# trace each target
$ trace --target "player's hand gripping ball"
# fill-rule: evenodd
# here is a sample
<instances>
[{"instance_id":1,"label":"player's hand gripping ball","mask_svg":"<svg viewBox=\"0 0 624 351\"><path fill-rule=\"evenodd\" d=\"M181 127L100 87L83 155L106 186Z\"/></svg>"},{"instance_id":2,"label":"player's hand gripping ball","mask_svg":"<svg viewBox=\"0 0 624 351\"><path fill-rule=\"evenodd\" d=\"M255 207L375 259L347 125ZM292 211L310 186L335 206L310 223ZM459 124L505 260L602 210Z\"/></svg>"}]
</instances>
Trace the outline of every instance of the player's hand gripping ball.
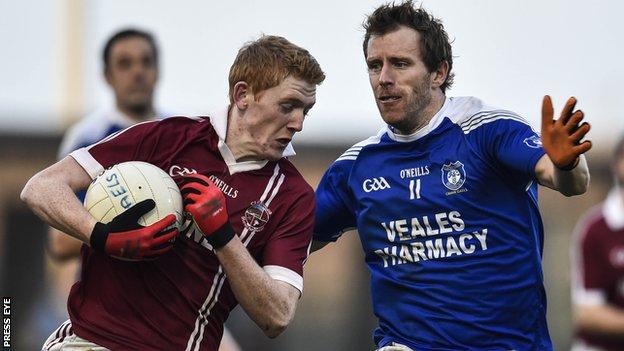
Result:
<instances>
[{"instance_id":1,"label":"player's hand gripping ball","mask_svg":"<svg viewBox=\"0 0 624 351\"><path fill-rule=\"evenodd\" d=\"M235 236L233 228L230 223L226 205L226 200L221 190L206 176L199 174L190 174L185 176L185 183L181 188L184 201L184 209L192 218L196 225L200 230L214 249L218 249L224 246Z\"/></svg>"},{"instance_id":2,"label":"player's hand gripping ball","mask_svg":"<svg viewBox=\"0 0 624 351\"><path fill-rule=\"evenodd\" d=\"M118 164L108 169L93 181L86 192L85 207L98 221L92 232L90 242L93 249L119 259L134 260L153 259L170 250L183 220L181 195L177 185L170 176L161 169L148 163L137 161L131 161Z\"/></svg>"}]
</instances>

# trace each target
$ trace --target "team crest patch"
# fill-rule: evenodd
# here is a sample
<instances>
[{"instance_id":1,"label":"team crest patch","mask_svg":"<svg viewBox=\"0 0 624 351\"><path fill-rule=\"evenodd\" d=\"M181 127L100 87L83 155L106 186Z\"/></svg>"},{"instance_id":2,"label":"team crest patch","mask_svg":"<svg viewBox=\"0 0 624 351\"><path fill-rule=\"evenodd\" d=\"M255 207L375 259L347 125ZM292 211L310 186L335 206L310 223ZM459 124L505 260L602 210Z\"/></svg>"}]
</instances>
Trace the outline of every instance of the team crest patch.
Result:
<instances>
[{"instance_id":1,"label":"team crest patch","mask_svg":"<svg viewBox=\"0 0 624 351\"><path fill-rule=\"evenodd\" d=\"M540 138L536 135L534 135L530 137L524 139L524 143L528 146L532 148L538 148L542 147L542 142Z\"/></svg>"},{"instance_id":2,"label":"team crest patch","mask_svg":"<svg viewBox=\"0 0 624 351\"><path fill-rule=\"evenodd\" d=\"M445 187L452 191L455 191L462 187L465 182L466 178L466 174L463 163L458 161L442 165L442 181Z\"/></svg>"},{"instance_id":3,"label":"team crest patch","mask_svg":"<svg viewBox=\"0 0 624 351\"><path fill-rule=\"evenodd\" d=\"M242 221L246 228L251 231L258 232L262 230L268 221L272 213L264 203L258 201L256 202L252 202L249 208L247 209L242 217Z\"/></svg>"}]
</instances>

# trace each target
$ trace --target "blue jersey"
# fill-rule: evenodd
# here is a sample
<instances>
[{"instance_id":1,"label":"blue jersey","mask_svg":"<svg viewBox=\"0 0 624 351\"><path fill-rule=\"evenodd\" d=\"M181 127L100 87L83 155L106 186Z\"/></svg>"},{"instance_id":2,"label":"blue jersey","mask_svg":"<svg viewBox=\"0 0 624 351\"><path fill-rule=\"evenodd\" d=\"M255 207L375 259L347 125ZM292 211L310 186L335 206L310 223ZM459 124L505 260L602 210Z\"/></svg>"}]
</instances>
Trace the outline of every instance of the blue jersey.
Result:
<instances>
[{"instance_id":1,"label":"blue jersey","mask_svg":"<svg viewBox=\"0 0 624 351\"><path fill-rule=\"evenodd\" d=\"M386 127L376 135L350 148L332 164L323 177L317 190L315 241L334 241L346 230L357 228L370 272L373 307L380 324L374 333L375 343L381 347L395 341L417 350L552 350L546 323L546 302L541 265L543 230L538 208L535 165L544 154L540 139L527 122L513 112L493 108L472 97L449 98L427 126L410 136L398 135Z\"/></svg>"}]
</instances>

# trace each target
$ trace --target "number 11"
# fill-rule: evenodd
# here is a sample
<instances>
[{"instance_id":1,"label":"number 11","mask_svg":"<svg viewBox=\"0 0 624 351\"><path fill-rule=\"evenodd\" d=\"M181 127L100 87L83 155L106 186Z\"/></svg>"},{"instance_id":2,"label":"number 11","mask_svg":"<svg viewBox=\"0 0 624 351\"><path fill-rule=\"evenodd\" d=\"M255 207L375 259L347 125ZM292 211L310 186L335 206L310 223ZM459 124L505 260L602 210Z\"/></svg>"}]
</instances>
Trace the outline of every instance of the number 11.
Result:
<instances>
[{"instance_id":1,"label":"number 11","mask_svg":"<svg viewBox=\"0 0 624 351\"><path fill-rule=\"evenodd\" d=\"M410 200L416 199L420 199L421 198L420 193L421 185L421 181L419 177L415 182L414 179L410 180L409 188L410 192Z\"/></svg>"}]
</instances>

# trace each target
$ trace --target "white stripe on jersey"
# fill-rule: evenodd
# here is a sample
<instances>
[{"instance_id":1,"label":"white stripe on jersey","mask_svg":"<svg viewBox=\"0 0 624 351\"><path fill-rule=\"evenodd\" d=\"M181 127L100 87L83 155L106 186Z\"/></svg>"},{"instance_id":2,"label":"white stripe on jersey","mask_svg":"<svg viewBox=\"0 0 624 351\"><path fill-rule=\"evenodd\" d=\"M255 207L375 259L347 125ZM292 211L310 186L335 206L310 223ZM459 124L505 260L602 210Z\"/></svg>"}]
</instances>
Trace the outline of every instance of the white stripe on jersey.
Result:
<instances>
[{"instance_id":1,"label":"white stripe on jersey","mask_svg":"<svg viewBox=\"0 0 624 351\"><path fill-rule=\"evenodd\" d=\"M342 155L337 158L335 162L339 161L348 160L356 160L359 154L364 147L371 144L379 143L381 139L381 136L385 133L386 129L380 130L377 134L357 143L350 148L345 151Z\"/></svg>"},{"instance_id":2,"label":"white stripe on jersey","mask_svg":"<svg viewBox=\"0 0 624 351\"><path fill-rule=\"evenodd\" d=\"M226 277L220 264L217 274L216 274L210 291L204 303L198 312L198 316L196 320L194 330L191 334L187 343L186 351L198 351L202 342L206 324L208 323L208 317L212 309L218 300L220 293ZM279 172L279 164L276 164L273 175L269 180L265 189L259 200L268 207L270 203L276 195L284 180L285 176ZM244 245L247 246L255 234L255 231L249 231L246 227L241 234L240 238ZM278 175L280 176L275 189L273 186ZM271 192L271 196L267 202L265 202L267 195Z\"/></svg>"},{"instance_id":3,"label":"white stripe on jersey","mask_svg":"<svg viewBox=\"0 0 624 351\"><path fill-rule=\"evenodd\" d=\"M529 123L520 116L514 112L508 110L498 109L493 110L483 110L475 113L466 119L460 122L459 124L462 128L466 128L480 119L492 116L499 115L505 115L514 116L522 120L527 124Z\"/></svg>"},{"instance_id":4,"label":"white stripe on jersey","mask_svg":"<svg viewBox=\"0 0 624 351\"><path fill-rule=\"evenodd\" d=\"M196 323L196 331L197 329L197 323L201 321L199 325L199 336L196 343L193 349L195 351L199 350L201 343L202 342L206 324L208 323L208 317L210 314L211 310L218 301L218 297L220 293L225 280L226 275L223 271L222 266L219 266L219 270L215 276L216 286L216 292L213 300L211 294L209 295L201 309L200 314ZM215 285L214 281L211 291L212 294ZM210 302L209 306L206 305ZM188 340L191 341L192 339ZM187 347L188 350L188 344Z\"/></svg>"},{"instance_id":5,"label":"white stripe on jersey","mask_svg":"<svg viewBox=\"0 0 624 351\"><path fill-rule=\"evenodd\" d=\"M275 197L279 189L285 178L285 174L281 174L277 184L273 190L271 194L271 197L266 201L265 205L268 207L272 201Z\"/></svg>"},{"instance_id":6,"label":"white stripe on jersey","mask_svg":"<svg viewBox=\"0 0 624 351\"><path fill-rule=\"evenodd\" d=\"M472 116L468 119L460 123L459 124L465 135L482 125L496 121L496 120L505 119L515 120L519 122L527 125L533 129L529 122L523 118L516 114L512 112L504 110L495 110L491 111L483 111L476 114Z\"/></svg>"},{"instance_id":7,"label":"white stripe on jersey","mask_svg":"<svg viewBox=\"0 0 624 351\"><path fill-rule=\"evenodd\" d=\"M266 196L264 196L268 193L265 191L262 198L261 196L260 202L263 202L267 207L268 208L270 203L274 198L279 190L285 178L285 174L280 174L279 180L271 193L271 197L266 201ZM243 235L241 239L243 240L245 246L247 246L253 237L255 233L255 231L249 231L249 235L246 239L244 235ZM267 189L271 186L273 185L271 181L267 187ZM276 165L276 169L280 169L278 165ZM278 173L274 173L275 176Z\"/></svg>"},{"instance_id":8,"label":"white stripe on jersey","mask_svg":"<svg viewBox=\"0 0 624 351\"><path fill-rule=\"evenodd\" d=\"M71 321L67 320L58 327L54 334L55 334L54 339L49 338L43 346L44 351L50 350L54 346L64 341L65 337L68 336L68 331L72 336L73 332L71 330Z\"/></svg>"},{"instance_id":9,"label":"white stripe on jersey","mask_svg":"<svg viewBox=\"0 0 624 351\"><path fill-rule=\"evenodd\" d=\"M279 171L279 166L278 163L274 169L274 172L268 183L266 188L261 196L260 201L263 201L266 197L268 193L272 187L275 180Z\"/></svg>"}]
</instances>

